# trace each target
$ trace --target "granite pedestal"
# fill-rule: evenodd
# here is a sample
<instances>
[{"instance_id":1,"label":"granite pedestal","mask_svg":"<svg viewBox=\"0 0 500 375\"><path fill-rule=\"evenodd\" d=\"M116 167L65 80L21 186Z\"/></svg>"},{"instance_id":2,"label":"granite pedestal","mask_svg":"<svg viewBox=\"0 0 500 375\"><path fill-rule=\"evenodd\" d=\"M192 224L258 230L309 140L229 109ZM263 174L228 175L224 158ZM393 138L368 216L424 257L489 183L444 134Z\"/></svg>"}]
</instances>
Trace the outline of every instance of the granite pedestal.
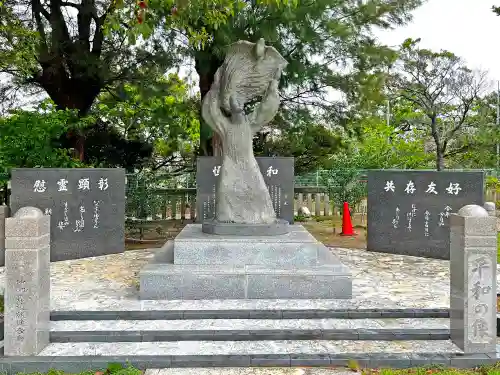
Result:
<instances>
[{"instance_id":1,"label":"granite pedestal","mask_svg":"<svg viewBox=\"0 0 500 375\"><path fill-rule=\"evenodd\" d=\"M167 242L161 250L157 252L152 262L140 271L140 299L347 299L352 297L352 280L350 270L339 261L323 244L319 242L301 225L291 225L289 234L273 236L226 236L203 233L201 224L191 224L186 226L174 240Z\"/></svg>"}]
</instances>

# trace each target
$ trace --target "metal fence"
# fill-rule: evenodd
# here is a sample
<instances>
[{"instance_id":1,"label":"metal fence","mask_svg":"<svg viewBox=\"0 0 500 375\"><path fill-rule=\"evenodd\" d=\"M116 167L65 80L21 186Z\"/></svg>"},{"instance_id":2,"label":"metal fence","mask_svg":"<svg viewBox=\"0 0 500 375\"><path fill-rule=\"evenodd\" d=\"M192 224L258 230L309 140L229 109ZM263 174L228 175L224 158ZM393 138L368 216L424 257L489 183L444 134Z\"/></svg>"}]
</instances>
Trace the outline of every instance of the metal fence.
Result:
<instances>
[{"instance_id":1,"label":"metal fence","mask_svg":"<svg viewBox=\"0 0 500 375\"><path fill-rule=\"evenodd\" d=\"M170 220L168 219L192 220L196 218L195 204L196 194L195 176L191 174L176 177L169 180L163 177L151 176L141 174L127 175L127 206L126 210L127 216L130 220ZM340 215L340 202L334 202L329 195L321 177L325 170L319 170L305 175L295 177L295 213L302 207L307 207L312 215L319 216ZM500 198L500 187L488 186L485 192L486 200L497 202ZM353 208L355 212L364 215L366 211L366 200L364 199ZM486 178L500 176L500 171L484 170ZM366 183L366 170L359 170L359 183Z\"/></svg>"}]
</instances>

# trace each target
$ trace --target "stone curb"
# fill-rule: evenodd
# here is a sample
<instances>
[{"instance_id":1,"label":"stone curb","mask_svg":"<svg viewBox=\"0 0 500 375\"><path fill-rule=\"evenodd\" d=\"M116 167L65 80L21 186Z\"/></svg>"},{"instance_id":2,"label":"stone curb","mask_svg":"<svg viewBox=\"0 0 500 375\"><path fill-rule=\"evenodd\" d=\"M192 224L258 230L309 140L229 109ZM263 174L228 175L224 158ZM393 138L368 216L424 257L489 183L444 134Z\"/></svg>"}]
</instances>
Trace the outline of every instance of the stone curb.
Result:
<instances>
[{"instance_id":1,"label":"stone curb","mask_svg":"<svg viewBox=\"0 0 500 375\"><path fill-rule=\"evenodd\" d=\"M401 318L449 318L449 309L343 309L327 310L319 309L297 310L287 309L289 310L174 310L162 311L158 310L130 311L51 311L51 320L55 321L66 320L156 320L209 319L325 319L329 318L350 319L386 318L390 319Z\"/></svg>"},{"instance_id":2,"label":"stone curb","mask_svg":"<svg viewBox=\"0 0 500 375\"><path fill-rule=\"evenodd\" d=\"M196 356L187 355L171 356L93 356L25 357L6 357L0 358L0 371L10 375L20 373L47 372L52 369L73 373L85 371L95 371L105 369L109 363L129 364L142 370L154 368L217 367L264 367L268 366L287 367L309 366L314 367L347 367L350 361L355 361L360 367L375 368L403 368L427 366L434 365L450 367L467 368L493 364L497 362L497 354L479 354L467 355L450 353L446 354L427 353L405 354L377 353L355 354L344 353L342 354L325 354L311 355L307 354L257 355L230 355Z\"/></svg>"},{"instance_id":3,"label":"stone curb","mask_svg":"<svg viewBox=\"0 0 500 375\"><path fill-rule=\"evenodd\" d=\"M307 329L293 329L289 330L275 329L268 329L264 330L195 330L146 331L50 331L50 343L100 342L154 342L177 341L244 341L267 340L379 340L383 341L402 340L450 340L450 329L317 329L313 330Z\"/></svg>"}]
</instances>

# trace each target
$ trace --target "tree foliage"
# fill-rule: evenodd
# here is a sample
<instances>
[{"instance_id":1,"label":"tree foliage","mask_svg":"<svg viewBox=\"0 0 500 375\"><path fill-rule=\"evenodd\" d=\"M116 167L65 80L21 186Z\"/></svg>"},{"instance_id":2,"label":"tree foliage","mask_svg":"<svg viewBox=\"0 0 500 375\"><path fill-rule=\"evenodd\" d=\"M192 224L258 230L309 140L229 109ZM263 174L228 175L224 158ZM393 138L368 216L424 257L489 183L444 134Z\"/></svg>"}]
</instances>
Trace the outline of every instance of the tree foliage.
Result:
<instances>
[{"instance_id":1,"label":"tree foliage","mask_svg":"<svg viewBox=\"0 0 500 375\"><path fill-rule=\"evenodd\" d=\"M191 168L193 164L193 158L197 149L199 140L198 98L190 95L188 85L173 73L167 76L157 75L156 80L145 86L140 84L124 84L117 88L113 94L104 94L99 100L96 111L100 116L116 127L125 139L151 145L152 156L144 166L154 171L167 167L170 173L184 172L186 168Z\"/></svg>"},{"instance_id":2,"label":"tree foliage","mask_svg":"<svg viewBox=\"0 0 500 375\"><path fill-rule=\"evenodd\" d=\"M500 128L497 123L498 93L492 92L481 98L477 103L475 113L476 121L481 124L473 133L467 137L463 137L460 142L465 145L469 145L465 152L455 155L450 161L450 167L463 168L468 168L487 169L500 167L496 147L500 142Z\"/></svg>"},{"instance_id":3,"label":"tree foliage","mask_svg":"<svg viewBox=\"0 0 500 375\"><path fill-rule=\"evenodd\" d=\"M52 110L51 106L44 103L37 111L31 111L19 110L6 117L0 117L0 168L6 173L13 167L22 167L26 168L41 167L77 167L82 165L65 149L61 149L59 144L55 141L70 127L83 127L87 124L73 112L68 110L63 111Z\"/></svg>"},{"instance_id":4,"label":"tree foliage","mask_svg":"<svg viewBox=\"0 0 500 375\"><path fill-rule=\"evenodd\" d=\"M190 20L189 25L194 30L204 30L211 36L207 43L197 46L189 45L184 49L186 56L193 58L200 79L199 86L202 99L208 91L217 68L221 65L226 46L240 39L256 42L259 38L263 38L280 52L289 62L281 81L282 110L313 114L318 124L342 123L350 109L344 102L331 99L331 91L343 92L351 106L378 91L373 88L381 83L379 68L393 60L394 54L389 48L379 45L370 33L373 27L385 28L406 23L410 17L410 11L421 4L421 0L370 0L361 2L357 0L296 0L294 7L273 5L263 2L233 0L236 10L226 23L213 27L196 18ZM208 127L202 122L200 147L202 154L211 154L215 151L208 139L211 135Z\"/></svg>"},{"instance_id":5,"label":"tree foliage","mask_svg":"<svg viewBox=\"0 0 500 375\"><path fill-rule=\"evenodd\" d=\"M360 167L362 163L361 159L356 155L343 154L339 154L332 158L328 169L321 171L320 176L323 186L326 186L327 191L331 200L332 204L339 207L343 207L343 202L348 202L351 207L359 204L366 195L366 184L360 181L362 172Z\"/></svg>"},{"instance_id":6,"label":"tree foliage","mask_svg":"<svg viewBox=\"0 0 500 375\"><path fill-rule=\"evenodd\" d=\"M385 123L385 119L377 116L364 119L361 124L362 131L360 140L351 142L350 148L355 156L359 161L359 167L362 169L425 169L430 167L433 159L432 154L426 152L425 145L425 132L419 129L415 129L410 132L403 132Z\"/></svg>"},{"instance_id":7,"label":"tree foliage","mask_svg":"<svg viewBox=\"0 0 500 375\"><path fill-rule=\"evenodd\" d=\"M445 168L445 158L462 153L470 149L473 144L473 135L481 124L477 115L477 104L487 85L485 72L474 72L467 68L461 59L450 52L446 51L435 52L418 47L419 40L408 39L401 46L399 58L395 73L391 75L388 81L388 86L390 90L390 97L410 103L419 116L414 116L403 124L408 129L413 128L426 129L432 137L435 146L436 164L437 171Z\"/></svg>"},{"instance_id":8,"label":"tree foliage","mask_svg":"<svg viewBox=\"0 0 500 375\"><path fill-rule=\"evenodd\" d=\"M282 124L278 133L272 128L258 134L254 141L254 151L257 156L275 156L294 157L295 169L295 173L299 175L323 168L327 165L329 160L342 146L342 138L339 132L335 132L331 129L322 125L312 122L312 119L306 122L302 116L297 116L296 121L293 126L286 126Z\"/></svg>"}]
</instances>

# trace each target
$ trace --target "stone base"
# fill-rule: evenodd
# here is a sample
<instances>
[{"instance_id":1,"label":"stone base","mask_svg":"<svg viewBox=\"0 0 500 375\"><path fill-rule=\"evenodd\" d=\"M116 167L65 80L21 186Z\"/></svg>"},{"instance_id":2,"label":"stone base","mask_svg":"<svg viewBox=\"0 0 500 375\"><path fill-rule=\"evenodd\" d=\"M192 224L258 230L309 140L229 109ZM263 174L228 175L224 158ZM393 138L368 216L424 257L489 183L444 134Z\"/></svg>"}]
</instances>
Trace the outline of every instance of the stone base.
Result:
<instances>
[{"instance_id":1,"label":"stone base","mask_svg":"<svg viewBox=\"0 0 500 375\"><path fill-rule=\"evenodd\" d=\"M185 227L174 240L174 264L197 265L229 265L233 266L260 265L272 267L306 267L331 263L338 264L339 262L323 244L319 242L301 225L289 225L289 233L283 235L269 236L256 236L236 235L226 236L203 233L201 224L190 224Z\"/></svg>"},{"instance_id":2,"label":"stone base","mask_svg":"<svg viewBox=\"0 0 500 375\"><path fill-rule=\"evenodd\" d=\"M278 236L228 236L210 235L202 232L202 226L193 224L185 227L175 240L167 242L156 254L151 263L140 271L140 299L192 300L203 299L348 299L352 297L352 279L350 270L339 261L324 245L317 241L301 225L290 225L290 233Z\"/></svg>"},{"instance_id":3,"label":"stone base","mask_svg":"<svg viewBox=\"0 0 500 375\"><path fill-rule=\"evenodd\" d=\"M207 234L229 236L270 236L283 235L289 233L289 223L284 220L277 219L275 222L267 224L251 224L229 223L219 222L215 220L206 221L202 225L202 232Z\"/></svg>"},{"instance_id":4,"label":"stone base","mask_svg":"<svg viewBox=\"0 0 500 375\"><path fill-rule=\"evenodd\" d=\"M251 265L240 267L213 265L200 266L196 265L150 264L140 271L140 299L186 300L213 299L345 299L352 298L352 281L350 271L343 265L328 265L304 268L286 269L265 268L261 266Z\"/></svg>"}]
</instances>

